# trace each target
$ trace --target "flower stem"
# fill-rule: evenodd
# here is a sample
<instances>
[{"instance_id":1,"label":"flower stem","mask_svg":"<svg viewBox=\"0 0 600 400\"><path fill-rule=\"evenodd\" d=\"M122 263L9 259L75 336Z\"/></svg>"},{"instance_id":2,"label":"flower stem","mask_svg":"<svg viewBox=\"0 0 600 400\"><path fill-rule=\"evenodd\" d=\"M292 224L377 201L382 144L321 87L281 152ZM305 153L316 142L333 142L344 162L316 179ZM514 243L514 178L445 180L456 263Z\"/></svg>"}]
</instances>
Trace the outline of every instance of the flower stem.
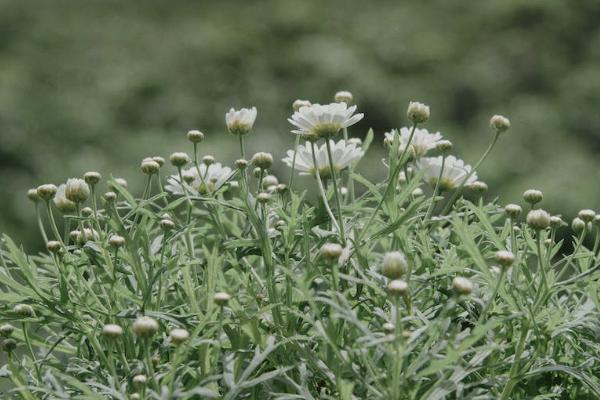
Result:
<instances>
[{"instance_id":1,"label":"flower stem","mask_svg":"<svg viewBox=\"0 0 600 400\"><path fill-rule=\"evenodd\" d=\"M315 144L311 142L311 147L312 153L313 163L315 167L315 176L317 180L319 191L321 195L327 212L330 218L336 229L340 232L340 228L337 224L336 219L330 207L329 206L326 194L323 185L320 175L319 169L320 169L316 158L315 151Z\"/></svg>"},{"instance_id":2,"label":"flower stem","mask_svg":"<svg viewBox=\"0 0 600 400\"><path fill-rule=\"evenodd\" d=\"M427 221L431 216L431 214L435 206L436 201L436 197L438 194L439 190L440 182L442 178L445 165L446 155L444 155L446 154L442 155L442 161L439 175L435 185L432 197L432 199L425 216L424 221Z\"/></svg>"},{"instance_id":3,"label":"flower stem","mask_svg":"<svg viewBox=\"0 0 600 400\"><path fill-rule=\"evenodd\" d=\"M49 199L46 202L47 211L50 225L54 235L57 241L64 245L64 244L58 230L53 214Z\"/></svg>"},{"instance_id":4,"label":"flower stem","mask_svg":"<svg viewBox=\"0 0 600 400\"><path fill-rule=\"evenodd\" d=\"M341 241L343 246L345 246L346 242L344 226L343 217L343 212L340 197L340 195L337 184L337 179L332 157L330 140L326 140L326 146L332 178L334 192L334 196L336 200L336 204L338 211L340 234Z\"/></svg>"},{"instance_id":5,"label":"flower stem","mask_svg":"<svg viewBox=\"0 0 600 400\"><path fill-rule=\"evenodd\" d=\"M293 187L293 183L295 172L296 161L297 155L297 151L299 144L300 139L300 135L296 135L295 143L294 152L292 160L292 164L290 178L288 188L289 186L289 191L291 192Z\"/></svg>"}]
</instances>

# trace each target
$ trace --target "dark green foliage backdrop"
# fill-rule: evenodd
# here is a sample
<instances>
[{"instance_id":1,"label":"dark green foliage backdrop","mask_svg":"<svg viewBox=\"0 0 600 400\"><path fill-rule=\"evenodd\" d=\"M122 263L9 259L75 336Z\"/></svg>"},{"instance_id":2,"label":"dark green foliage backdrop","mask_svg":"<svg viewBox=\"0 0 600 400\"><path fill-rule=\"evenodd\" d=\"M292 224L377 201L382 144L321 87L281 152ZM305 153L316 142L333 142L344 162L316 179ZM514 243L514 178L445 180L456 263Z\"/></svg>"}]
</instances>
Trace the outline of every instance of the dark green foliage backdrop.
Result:
<instances>
[{"instance_id":1,"label":"dark green foliage backdrop","mask_svg":"<svg viewBox=\"0 0 600 400\"><path fill-rule=\"evenodd\" d=\"M286 118L296 97L327 103L337 89L351 89L365 118L352 132L363 133L372 125L378 135L404 122L404 109L409 99L424 101L432 106L432 118L427 128L445 127L444 134L455 143L457 154L474 163L491 137L486 123L493 112L510 116L513 126L479 174L490 186L492 195L502 195L503 202L520 200L520 192L534 186L546 193L545 208L571 217L579 208L600 206L600 187L600 4L597 0L407 1L136 1L58 1L0 0L0 186L0 228L31 246L39 245L30 206L24 197L26 189L48 181L58 183L91 169L126 177L133 185L140 184L138 164L144 156L188 149L184 133L194 127L208 133L207 151L228 162L236 156L235 142L224 133L223 114L231 106L255 105L260 110L255 132L248 141L250 149L270 151L281 157L292 141ZM361 172L373 176L379 171L377 157L372 156ZM278 172L287 177L288 171L279 163Z\"/></svg>"}]
</instances>

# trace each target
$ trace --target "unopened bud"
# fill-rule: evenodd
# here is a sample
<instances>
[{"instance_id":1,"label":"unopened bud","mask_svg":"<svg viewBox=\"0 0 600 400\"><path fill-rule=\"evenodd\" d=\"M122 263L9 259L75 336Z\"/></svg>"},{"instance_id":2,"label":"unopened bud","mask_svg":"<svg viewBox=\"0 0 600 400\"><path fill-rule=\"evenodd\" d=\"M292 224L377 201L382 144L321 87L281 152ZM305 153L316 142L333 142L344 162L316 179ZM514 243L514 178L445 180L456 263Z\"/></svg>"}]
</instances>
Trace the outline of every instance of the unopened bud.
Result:
<instances>
[{"instance_id":1,"label":"unopened bud","mask_svg":"<svg viewBox=\"0 0 600 400\"><path fill-rule=\"evenodd\" d=\"M90 172L86 172L83 176L85 182L91 186L98 184L102 177L100 173L95 171L88 171Z\"/></svg>"},{"instance_id":2,"label":"unopened bud","mask_svg":"<svg viewBox=\"0 0 600 400\"><path fill-rule=\"evenodd\" d=\"M351 104L353 100L353 96L351 92L347 91L339 91L334 95L335 102L339 102L337 103L343 102L349 105Z\"/></svg>"},{"instance_id":3,"label":"unopened bud","mask_svg":"<svg viewBox=\"0 0 600 400\"><path fill-rule=\"evenodd\" d=\"M192 130L188 131L187 136L188 140L193 143L198 143L203 141L205 137L205 136L201 131L197 130Z\"/></svg>"},{"instance_id":4,"label":"unopened bud","mask_svg":"<svg viewBox=\"0 0 600 400\"><path fill-rule=\"evenodd\" d=\"M407 111L407 115L409 120L415 124L426 122L430 116L430 110L428 106L422 103L418 102L410 102Z\"/></svg>"},{"instance_id":5,"label":"unopened bud","mask_svg":"<svg viewBox=\"0 0 600 400\"><path fill-rule=\"evenodd\" d=\"M398 280L393 280L388 284L387 289L390 294L394 296L400 296L405 295L408 289L408 283L403 280Z\"/></svg>"},{"instance_id":6,"label":"unopened bud","mask_svg":"<svg viewBox=\"0 0 600 400\"><path fill-rule=\"evenodd\" d=\"M460 295L467 295L471 293L473 289L473 285L472 281L464 277L455 277L452 282L452 286L455 292Z\"/></svg>"},{"instance_id":7,"label":"unopened bud","mask_svg":"<svg viewBox=\"0 0 600 400\"><path fill-rule=\"evenodd\" d=\"M509 129L511 125L509 119L503 116L499 115L494 115L490 120L490 124L491 128L498 132L503 132Z\"/></svg>"},{"instance_id":8,"label":"unopened bud","mask_svg":"<svg viewBox=\"0 0 600 400\"><path fill-rule=\"evenodd\" d=\"M521 214L522 210L521 206L520 206L516 204L507 204L504 208L505 213L512 219L516 219Z\"/></svg>"},{"instance_id":9,"label":"unopened bud","mask_svg":"<svg viewBox=\"0 0 600 400\"><path fill-rule=\"evenodd\" d=\"M541 209L532 210L528 213L527 218L527 223L532 229L537 230L541 230L545 229L550 226L551 218L550 214L545 211Z\"/></svg>"},{"instance_id":10,"label":"unopened bud","mask_svg":"<svg viewBox=\"0 0 600 400\"><path fill-rule=\"evenodd\" d=\"M259 152L255 154L254 154L251 160L251 163L257 167L262 169L263 170L269 169L272 166L273 162L273 158L271 154L269 153L263 152Z\"/></svg>"},{"instance_id":11,"label":"unopened bud","mask_svg":"<svg viewBox=\"0 0 600 400\"><path fill-rule=\"evenodd\" d=\"M320 254L325 260L330 261L337 261L341 255L343 251L342 245L335 243L326 243L321 246L320 250Z\"/></svg>"},{"instance_id":12,"label":"unopened bud","mask_svg":"<svg viewBox=\"0 0 600 400\"><path fill-rule=\"evenodd\" d=\"M531 204L532 206L542 201L543 199L543 194L540 190L531 189L527 190L523 193L523 198L526 202Z\"/></svg>"},{"instance_id":13,"label":"unopened bud","mask_svg":"<svg viewBox=\"0 0 600 400\"><path fill-rule=\"evenodd\" d=\"M172 165L178 168L180 168L186 165L190 162L189 156L186 153L182 152L175 152L170 155L169 159Z\"/></svg>"},{"instance_id":14,"label":"unopened bud","mask_svg":"<svg viewBox=\"0 0 600 400\"><path fill-rule=\"evenodd\" d=\"M408 263L405 256L402 252L398 251L389 252L384 255L382 269L382 275L390 279L396 279L400 278L403 274L407 273L409 268Z\"/></svg>"}]
</instances>

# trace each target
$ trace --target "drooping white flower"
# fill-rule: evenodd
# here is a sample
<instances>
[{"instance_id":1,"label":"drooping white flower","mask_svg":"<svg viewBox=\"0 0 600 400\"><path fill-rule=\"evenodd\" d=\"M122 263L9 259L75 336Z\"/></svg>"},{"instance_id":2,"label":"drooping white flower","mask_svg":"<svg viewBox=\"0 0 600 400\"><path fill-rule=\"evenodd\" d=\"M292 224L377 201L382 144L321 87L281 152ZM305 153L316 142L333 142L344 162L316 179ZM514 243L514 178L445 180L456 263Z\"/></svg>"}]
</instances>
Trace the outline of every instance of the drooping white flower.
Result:
<instances>
[{"instance_id":1,"label":"drooping white flower","mask_svg":"<svg viewBox=\"0 0 600 400\"><path fill-rule=\"evenodd\" d=\"M257 116L257 110L255 106L251 108L243 108L239 110L236 110L232 108L226 113L225 118L226 125L230 133L238 135L243 135L249 133L253 127Z\"/></svg>"},{"instance_id":2,"label":"drooping white flower","mask_svg":"<svg viewBox=\"0 0 600 400\"><path fill-rule=\"evenodd\" d=\"M414 150L415 154L417 158L421 157L427 154L429 150L435 149L438 143L442 140L442 136L439 132L431 133L426 129L416 128L411 141L410 144ZM411 132L411 128L403 127L398 132L397 128L385 133L385 139L389 144L393 143L395 134L399 134L400 151L404 151L409 140Z\"/></svg>"},{"instance_id":3,"label":"drooping white flower","mask_svg":"<svg viewBox=\"0 0 600 400\"><path fill-rule=\"evenodd\" d=\"M298 129L292 130L292 133L299 134L309 140L316 140L320 138L328 139L336 135L341 129L346 128L356 123L362 119L364 115L363 113L355 114L356 106L349 107L346 103L331 103L327 105L314 104L302 107L292 115L293 116L287 120Z\"/></svg>"},{"instance_id":4,"label":"drooping white flower","mask_svg":"<svg viewBox=\"0 0 600 400\"><path fill-rule=\"evenodd\" d=\"M184 195L184 186L188 194L194 195L205 194L213 191L222 186L231 175L231 168L224 166L220 163L215 163L207 167L205 164L199 164L198 169L194 166L188 169L182 171L182 175L185 177L183 185L178 174L169 176L167 180L166 190L176 195ZM190 183L184 182L191 176ZM201 175L197 174L199 169Z\"/></svg>"},{"instance_id":5,"label":"drooping white flower","mask_svg":"<svg viewBox=\"0 0 600 400\"><path fill-rule=\"evenodd\" d=\"M463 183L467 175L471 173L472 167L463 161L453 156L447 156L444 165L443 171L440 182L439 187L442 191L454 189ZM437 183L442 165L442 156L436 157L428 157L422 158L417 161L417 169L424 171L423 179L434 187ZM465 185L470 185L477 180L477 174L474 173L466 180Z\"/></svg>"},{"instance_id":6,"label":"drooping white flower","mask_svg":"<svg viewBox=\"0 0 600 400\"><path fill-rule=\"evenodd\" d=\"M326 144L319 146L315 145L315 157L317 161L317 166L314 165L312 153L312 142L306 142L305 145L299 145L296 151L295 169L302 175L315 175L318 168L321 177L325 177L329 176L331 172L328 154ZM361 158L365 154L360 146L355 143L349 143L342 139L336 143L332 140L330 140L331 151L334 169L337 172L349 166ZM294 150L287 150L287 156L281 160L290 167L292 167L294 156Z\"/></svg>"}]
</instances>

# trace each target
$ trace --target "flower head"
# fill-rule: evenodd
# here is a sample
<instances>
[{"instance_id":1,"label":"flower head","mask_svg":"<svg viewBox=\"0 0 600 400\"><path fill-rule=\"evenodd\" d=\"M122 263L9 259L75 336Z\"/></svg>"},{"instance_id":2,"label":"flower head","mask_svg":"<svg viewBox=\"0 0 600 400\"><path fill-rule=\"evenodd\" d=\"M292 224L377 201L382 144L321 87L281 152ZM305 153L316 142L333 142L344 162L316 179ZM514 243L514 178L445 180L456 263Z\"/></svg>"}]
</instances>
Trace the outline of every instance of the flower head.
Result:
<instances>
[{"instance_id":1,"label":"flower head","mask_svg":"<svg viewBox=\"0 0 600 400\"><path fill-rule=\"evenodd\" d=\"M454 189L458 187L472 171L471 166L453 156L448 156L445 160L440 182L439 187L441 191ZM442 167L442 156L430 157L422 158L417 161L417 169L424 171L423 179L431 185L435 186L440 176L440 171ZM477 181L477 175L473 172L464 184L469 185Z\"/></svg>"},{"instance_id":2,"label":"flower head","mask_svg":"<svg viewBox=\"0 0 600 400\"><path fill-rule=\"evenodd\" d=\"M252 130L254 124L257 116L257 111L256 107L252 107L251 109L245 108L238 110L231 108L229 112L226 113L225 118L226 125L229 132L236 135L244 135L248 133Z\"/></svg>"},{"instance_id":3,"label":"flower head","mask_svg":"<svg viewBox=\"0 0 600 400\"><path fill-rule=\"evenodd\" d=\"M302 107L292 115L293 116L287 120L298 129L292 130L293 133L301 135L309 140L315 141L321 138L330 138L336 135L341 129L346 128L356 123L364 117L363 113L355 114L356 106L349 107L345 102L340 103L331 103L327 105L314 104Z\"/></svg>"},{"instance_id":4,"label":"flower head","mask_svg":"<svg viewBox=\"0 0 600 400\"><path fill-rule=\"evenodd\" d=\"M317 162L317 166L314 165L312 154L312 145L309 141L304 145L299 145L296 151L296 158L295 169L302 175L315 175L318 169L320 177L326 177L330 175L331 171L326 145L325 143L319 147L315 146L315 157ZM330 142L333 165L336 173L337 172L349 166L360 159L364 155L364 151L355 143L350 143L343 140L336 143L332 140ZM294 150L287 150L287 157L281 160L291 168L293 164L294 154Z\"/></svg>"},{"instance_id":5,"label":"flower head","mask_svg":"<svg viewBox=\"0 0 600 400\"><path fill-rule=\"evenodd\" d=\"M65 195L67 199L75 203L80 203L84 202L89 198L90 194L90 190L87 184L84 179L72 178L68 179L65 185Z\"/></svg>"},{"instance_id":6,"label":"flower head","mask_svg":"<svg viewBox=\"0 0 600 400\"><path fill-rule=\"evenodd\" d=\"M220 163L216 163L209 166L203 164L199 164L197 169L194 167L182 171L182 176L191 177L190 183L185 182L181 183L178 174L169 176L167 185L165 185L165 189L175 195L184 195L184 185L186 191L192 195L205 194L214 191L223 185L227 180L231 174L231 168L224 166ZM199 169L200 175L198 173Z\"/></svg>"},{"instance_id":7,"label":"flower head","mask_svg":"<svg viewBox=\"0 0 600 400\"><path fill-rule=\"evenodd\" d=\"M416 157L421 157L427 154L429 150L436 149L442 138L442 136L439 132L431 133L426 129L415 128L415 130L410 145L414 150ZM400 151L404 151L407 145L411 135L411 128L403 127L398 132L397 128L385 133L385 139L389 144L393 143L395 135L399 134Z\"/></svg>"},{"instance_id":8,"label":"flower head","mask_svg":"<svg viewBox=\"0 0 600 400\"><path fill-rule=\"evenodd\" d=\"M53 201L57 209L64 213L71 212L75 211L77 205L72 201L66 198L65 191L66 184L61 184L58 189L54 197Z\"/></svg>"}]
</instances>

